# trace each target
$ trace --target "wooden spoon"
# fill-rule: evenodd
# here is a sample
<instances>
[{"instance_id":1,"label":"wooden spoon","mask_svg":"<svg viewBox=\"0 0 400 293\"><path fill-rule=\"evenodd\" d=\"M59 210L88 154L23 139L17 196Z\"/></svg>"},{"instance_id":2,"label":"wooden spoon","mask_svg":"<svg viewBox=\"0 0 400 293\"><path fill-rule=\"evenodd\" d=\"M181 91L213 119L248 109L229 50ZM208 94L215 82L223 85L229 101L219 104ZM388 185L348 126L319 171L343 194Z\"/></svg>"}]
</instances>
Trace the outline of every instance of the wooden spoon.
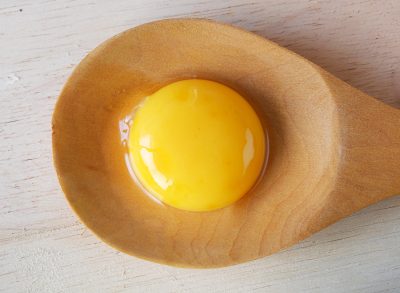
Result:
<instances>
[{"instance_id":1,"label":"wooden spoon","mask_svg":"<svg viewBox=\"0 0 400 293\"><path fill-rule=\"evenodd\" d=\"M149 23L127 31L107 41L88 55L77 67L60 95L53 117L53 141L54 159L60 182L69 202L84 223L107 243L120 250L139 257L171 265L195 267L221 267L265 256L294 244L327 226L369 205L400 192L400 111L390 107L353 88L302 57L254 34L226 25L204 20L176 19ZM127 120L134 107L147 95L170 82L195 77L213 80L229 85L243 94L254 106L268 129L270 141L270 157L265 174L258 185L245 197L229 207L212 212L199 213L182 211L155 202L140 189L132 179L125 160L124 135L127 129Z\"/></svg>"}]
</instances>

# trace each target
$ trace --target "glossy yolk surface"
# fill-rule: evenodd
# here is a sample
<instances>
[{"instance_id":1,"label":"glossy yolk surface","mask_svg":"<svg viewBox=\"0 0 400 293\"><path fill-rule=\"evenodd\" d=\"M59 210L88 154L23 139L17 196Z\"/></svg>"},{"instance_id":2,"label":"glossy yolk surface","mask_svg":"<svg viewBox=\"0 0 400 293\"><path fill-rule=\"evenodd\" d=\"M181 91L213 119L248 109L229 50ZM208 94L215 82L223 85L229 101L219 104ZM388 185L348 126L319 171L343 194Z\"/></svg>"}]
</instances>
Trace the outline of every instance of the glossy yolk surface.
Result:
<instances>
[{"instance_id":1,"label":"glossy yolk surface","mask_svg":"<svg viewBox=\"0 0 400 293\"><path fill-rule=\"evenodd\" d=\"M166 204L180 209L192 211L209 211L227 206L242 197L255 183L263 167L265 155L265 135L261 124L255 112L245 99L228 87L212 81L194 79L180 81L167 85L145 99L135 114L129 134L129 151L131 163L135 174L140 182L147 191Z\"/></svg>"}]
</instances>

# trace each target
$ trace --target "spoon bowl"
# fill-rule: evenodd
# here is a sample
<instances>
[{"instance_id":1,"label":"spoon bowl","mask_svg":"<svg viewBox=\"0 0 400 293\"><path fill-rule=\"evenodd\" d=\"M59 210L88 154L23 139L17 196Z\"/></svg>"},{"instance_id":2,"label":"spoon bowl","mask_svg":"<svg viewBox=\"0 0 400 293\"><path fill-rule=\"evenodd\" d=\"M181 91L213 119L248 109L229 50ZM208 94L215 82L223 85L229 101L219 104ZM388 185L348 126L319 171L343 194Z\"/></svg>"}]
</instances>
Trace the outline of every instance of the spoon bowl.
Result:
<instances>
[{"instance_id":1,"label":"spoon bowl","mask_svg":"<svg viewBox=\"0 0 400 293\"><path fill-rule=\"evenodd\" d=\"M91 52L76 68L61 93L53 117L53 149L55 165L62 188L71 206L81 219L93 232L110 245L126 253L157 262L186 267L220 267L247 261L268 255L290 246L348 215L371 204L400 192L400 111L381 103L341 81L309 61L263 38L240 29L206 20L192 19L176 19L153 22L131 29L110 39ZM128 166L124 140L131 111L148 95L171 82L191 78L209 79L232 87L244 96L254 107L268 131L270 153L267 168L258 184L244 197L233 205L211 212L191 212L179 210L159 203L147 196L134 180Z\"/></svg>"}]
</instances>

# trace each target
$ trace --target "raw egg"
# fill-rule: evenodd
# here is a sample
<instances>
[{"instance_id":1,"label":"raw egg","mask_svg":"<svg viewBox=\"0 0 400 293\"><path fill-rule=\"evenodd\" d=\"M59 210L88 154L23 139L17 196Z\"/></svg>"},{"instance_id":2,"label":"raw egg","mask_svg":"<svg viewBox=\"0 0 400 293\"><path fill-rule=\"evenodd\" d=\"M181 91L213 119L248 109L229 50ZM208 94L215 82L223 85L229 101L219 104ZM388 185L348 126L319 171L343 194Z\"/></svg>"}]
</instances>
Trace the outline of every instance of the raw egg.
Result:
<instances>
[{"instance_id":1,"label":"raw egg","mask_svg":"<svg viewBox=\"0 0 400 293\"><path fill-rule=\"evenodd\" d=\"M128 150L133 171L143 188L162 202L176 208L189 211L209 211L222 208L235 202L250 190L260 176L265 162L266 152L266 135L257 114L246 100L234 90L222 84L208 80L192 79L171 83L144 99L134 114L133 122L129 131Z\"/></svg>"}]
</instances>

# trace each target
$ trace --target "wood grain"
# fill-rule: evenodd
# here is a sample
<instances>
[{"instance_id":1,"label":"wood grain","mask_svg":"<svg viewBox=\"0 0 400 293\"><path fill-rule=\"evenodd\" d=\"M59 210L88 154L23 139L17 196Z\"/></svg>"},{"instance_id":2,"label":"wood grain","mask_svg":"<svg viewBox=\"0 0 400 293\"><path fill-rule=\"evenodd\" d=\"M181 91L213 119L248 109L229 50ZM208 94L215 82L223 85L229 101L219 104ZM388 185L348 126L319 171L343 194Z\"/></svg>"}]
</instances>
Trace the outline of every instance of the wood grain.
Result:
<instances>
[{"instance_id":1,"label":"wood grain","mask_svg":"<svg viewBox=\"0 0 400 293\"><path fill-rule=\"evenodd\" d=\"M400 203L398 197L375 205L327 229L289 250L252 263L215 271L194 271L158 266L117 253L92 236L75 218L66 203L58 186L51 162L51 116L56 98L64 82L74 66L95 46L112 35L141 23L165 17L184 16L206 17L238 25L272 39L310 59L354 86L393 105L399 105L399 60L399 18L400 4L396 1L231 1L220 3L209 1L175 1L173 5L162 1L120 1L117 6L113 2L53 1L14 1L1 5L0 36L2 43L0 66L2 91L1 95L0 190L0 236L1 240L0 261L0 289L10 292L113 292L138 290L176 292L230 291L313 292L397 292L400 287L399 252L400 230Z\"/></svg>"},{"instance_id":2,"label":"wood grain","mask_svg":"<svg viewBox=\"0 0 400 293\"><path fill-rule=\"evenodd\" d=\"M87 226L106 242L124 252L157 262L186 267L220 267L247 261L274 253L299 241L332 223L371 204L400 192L400 111L379 102L346 84L305 59L265 39L240 29L207 20L193 19L176 19L152 22L129 30L107 41L94 50L76 68L60 95L53 117L53 149L55 164L61 185L72 207ZM133 179L126 161L126 146L121 140L120 125L149 94L174 81L193 77L208 79L226 84L242 93L253 105L266 126L270 140L270 157L266 171L255 187L241 200L223 209L205 213L188 212L162 205L148 197Z\"/></svg>"}]
</instances>

